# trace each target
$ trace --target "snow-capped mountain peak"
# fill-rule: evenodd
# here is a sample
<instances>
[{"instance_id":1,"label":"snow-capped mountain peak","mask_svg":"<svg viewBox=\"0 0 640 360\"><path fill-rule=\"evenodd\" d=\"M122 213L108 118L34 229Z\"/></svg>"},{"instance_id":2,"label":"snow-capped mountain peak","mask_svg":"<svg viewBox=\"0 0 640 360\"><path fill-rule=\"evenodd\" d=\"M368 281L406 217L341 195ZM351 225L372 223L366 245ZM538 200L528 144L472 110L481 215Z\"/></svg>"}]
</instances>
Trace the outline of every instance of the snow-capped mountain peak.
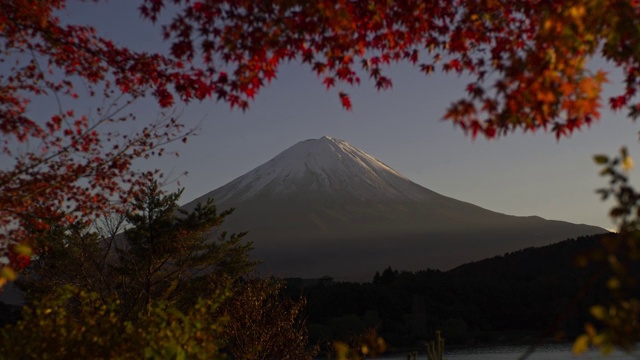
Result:
<instances>
[{"instance_id":1,"label":"snow-capped mountain peak","mask_svg":"<svg viewBox=\"0 0 640 360\"><path fill-rule=\"evenodd\" d=\"M427 196L424 188L411 182L396 171L374 157L342 140L325 136L319 139L312 139L299 142L285 150L269 161L233 181L217 191L216 200L221 203L232 198L237 202L262 193L268 193L274 196L282 196L292 192L305 191L309 193L325 193L333 196L346 195L362 199L401 198L419 200L424 200Z\"/></svg>"}]
</instances>

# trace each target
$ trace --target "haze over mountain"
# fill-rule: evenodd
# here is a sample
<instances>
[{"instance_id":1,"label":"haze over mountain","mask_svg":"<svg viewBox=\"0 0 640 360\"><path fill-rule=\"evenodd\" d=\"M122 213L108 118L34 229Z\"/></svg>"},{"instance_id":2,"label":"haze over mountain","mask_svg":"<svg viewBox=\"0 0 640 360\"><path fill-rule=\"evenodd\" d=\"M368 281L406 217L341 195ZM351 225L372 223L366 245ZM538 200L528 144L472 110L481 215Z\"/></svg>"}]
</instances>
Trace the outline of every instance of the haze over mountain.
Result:
<instances>
[{"instance_id":1,"label":"haze over mountain","mask_svg":"<svg viewBox=\"0 0 640 360\"><path fill-rule=\"evenodd\" d=\"M261 270L285 277L318 277L327 274L338 279L370 279L372 274L389 266L405 270L435 268L446 270L464 263L532 246L542 246L573 237L607 232L598 227L544 219L537 216L520 217L498 213L439 194L411 181L374 157L344 141L326 137L298 142L264 164L226 184L185 205L188 210L212 197L218 209L237 208L224 224L232 231L249 230L248 238L254 242L254 256L264 261Z\"/></svg>"}]
</instances>

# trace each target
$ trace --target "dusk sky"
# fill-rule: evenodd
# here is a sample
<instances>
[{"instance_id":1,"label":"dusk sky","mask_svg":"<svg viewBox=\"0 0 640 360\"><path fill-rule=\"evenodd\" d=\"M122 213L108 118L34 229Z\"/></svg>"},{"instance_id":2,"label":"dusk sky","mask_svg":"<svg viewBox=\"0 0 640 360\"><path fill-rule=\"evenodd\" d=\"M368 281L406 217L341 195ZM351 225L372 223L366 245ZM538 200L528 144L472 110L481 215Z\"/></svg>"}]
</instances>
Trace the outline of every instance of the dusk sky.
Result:
<instances>
[{"instance_id":1,"label":"dusk sky","mask_svg":"<svg viewBox=\"0 0 640 360\"><path fill-rule=\"evenodd\" d=\"M603 110L602 119L591 127L558 142L551 133L514 134L490 142L480 138L473 141L450 123L440 120L449 104L464 95L465 79L455 75L435 74L427 78L410 65L396 65L388 73L395 83L391 91L377 92L367 80L358 87L338 87L351 94L354 108L349 112L342 109L336 90L327 91L309 68L291 64L281 68L275 81L258 95L248 112L230 111L227 105L213 100L179 106L182 121L189 126L201 126L200 134L185 144L172 144L169 148L180 152L180 158L170 157L140 163L146 168L159 168L186 188L182 199L185 203L228 182L270 159L296 142L326 135L344 140L374 156L413 181L441 194L472 203L494 211L516 215L537 215L547 218L612 228L607 212L611 204L601 202L593 190L606 184L592 160L594 154L602 153L614 155L622 145L628 146L634 158L639 159L638 127L622 113L614 114ZM106 4L73 4L68 13L71 22L91 23L104 35L135 49L157 50L168 46L161 41L160 29L140 20L135 1L112 1ZM145 118L153 118L158 111L153 102L141 101L132 108L142 123ZM70 104L78 112L91 110L90 103ZM33 111L40 111L47 103L34 104ZM615 74L610 75L612 89L616 83ZM172 182L167 188L174 189L178 186Z\"/></svg>"}]
</instances>

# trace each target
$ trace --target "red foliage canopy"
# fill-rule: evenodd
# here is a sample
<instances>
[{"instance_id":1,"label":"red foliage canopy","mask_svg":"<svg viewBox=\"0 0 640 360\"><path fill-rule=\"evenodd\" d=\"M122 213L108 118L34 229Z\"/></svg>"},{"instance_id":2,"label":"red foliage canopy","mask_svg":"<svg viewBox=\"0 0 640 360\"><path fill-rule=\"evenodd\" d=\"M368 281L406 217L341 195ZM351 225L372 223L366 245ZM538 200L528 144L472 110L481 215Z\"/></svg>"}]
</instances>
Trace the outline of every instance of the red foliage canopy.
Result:
<instances>
[{"instance_id":1,"label":"red foliage canopy","mask_svg":"<svg viewBox=\"0 0 640 360\"><path fill-rule=\"evenodd\" d=\"M470 75L473 80L467 87L468 96L452 104L444 116L473 136L480 134L490 138L519 129L526 131L550 128L559 138L599 118L601 84L606 81L605 72L588 70L586 62L599 51L604 58L623 68L627 76L624 93L609 100L613 109L629 105L634 117L638 111L631 102L637 91L640 66L640 7L637 0L595 1L574 0L564 1L532 0L509 1L493 0L448 0L432 1L408 0L386 1L321 0L313 1L277 0L253 1L249 0L215 1L173 0L180 7L172 21L164 26L164 37L172 43L171 56L181 60L201 59L219 97L243 108L264 83L273 79L281 62L296 60L309 65L330 89L340 84L359 84L361 74L372 78L377 89L388 89L393 83L384 75L383 68L395 62L408 61L427 74L436 70ZM164 6L165 0L144 0L140 10L144 17L156 21ZM342 103L347 110L352 105L345 93L339 92Z\"/></svg>"},{"instance_id":2,"label":"red foliage canopy","mask_svg":"<svg viewBox=\"0 0 640 360\"><path fill-rule=\"evenodd\" d=\"M118 132L118 123L135 119L133 115L121 114L124 107L134 99L151 94L163 108L172 105L174 93L186 100L203 98L210 94L210 85L204 82L201 70L186 67L179 62L159 54L141 53L117 46L111 41L98 36L92 27L62 24L56 13L64 8L66 1L1 0L0 5L0 63L4 67L0 76L0 159L10 167L0 169L0 257L7 256L18 269L25 261L17 261L29 253L29 247L17 245L29 244L39 232L53 224L76 221L80 217L97 215L117 209L117 204L127 199L146 183L143 179L154 172L141 173L132 168L132 160L162 154L162 145L189 134L173 117L165 116L147 125L137 134L122 134ZM82 116L64 107L65 99L75 99L80 95L75 91L78 84L86 86L86 97L100 96L109 101L107 106L97 109L95 117ZM29 111L30 102L41 100L45 95L56 99L59 107L49 119L33 118ZM13 277L13 270L7 266L0 277Z\"/></svg>"}]
</instances>

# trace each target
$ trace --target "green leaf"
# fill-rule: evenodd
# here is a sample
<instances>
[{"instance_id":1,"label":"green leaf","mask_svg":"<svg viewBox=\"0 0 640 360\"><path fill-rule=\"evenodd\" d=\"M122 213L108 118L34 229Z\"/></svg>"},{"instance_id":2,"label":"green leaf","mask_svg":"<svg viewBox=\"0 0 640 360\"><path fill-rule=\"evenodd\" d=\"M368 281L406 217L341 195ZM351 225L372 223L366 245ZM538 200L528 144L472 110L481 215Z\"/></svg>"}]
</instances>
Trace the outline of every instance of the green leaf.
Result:
<instances>
[{"instance_id":1,"label":"green leaf","mask_svg":"<svg viewBox=\"0 0 640 360\"><path fill-rule=\"evenodd\" d=\"M186 355L185 351L182 348L178 348L176 356L176 360L186 360Z\"/></svg>"},{"instance_id":2,"label":"green leaf","mask_svg":"<svg viewBox=\"0 0 640 360\"><path fill-rule=\"evenodd\" d=\"M595 155L594 157L594 161L596 164L603 165L607 164L609 160L608 156L604 155Z\"/></svg>"}]
</instances>

